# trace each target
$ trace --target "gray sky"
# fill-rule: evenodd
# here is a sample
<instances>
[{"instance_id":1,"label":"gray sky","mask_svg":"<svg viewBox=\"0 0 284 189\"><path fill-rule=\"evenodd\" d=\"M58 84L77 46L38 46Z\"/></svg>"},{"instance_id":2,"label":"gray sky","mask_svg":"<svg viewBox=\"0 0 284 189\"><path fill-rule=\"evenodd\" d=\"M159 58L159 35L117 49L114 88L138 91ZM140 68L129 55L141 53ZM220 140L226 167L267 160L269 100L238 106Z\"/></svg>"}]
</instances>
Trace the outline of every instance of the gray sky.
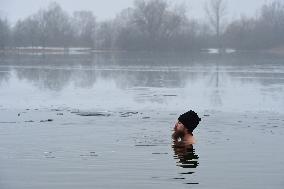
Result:
<instances>
[{"instance_id":1,"label":"gray sky","mask_svg":"<svg viewBox=\"0 0 284 189\"><path fill-rule=\"evenodd\" d=\"M70 13L76 10L88 10L93 11L95 16L100 20L104 20L110 18L112 18L123 9L132 6L133 0L79 0L75 1L67 0L56 0L62 7L62 8ZM0 0L0 17L7 17L14 24L19 18L24 18L34 13L41 8L45 8L52 0ZM227 0L228 6L228 18L236 18L242 15L252 16L255 15L256 10L260 8L262 4L263 4L272 0ZM209 0L167 0L175 3L185 3L188 9L188 14L196 18L204 18L204 2L209 2Z\"/></svg>"}]
</instances>

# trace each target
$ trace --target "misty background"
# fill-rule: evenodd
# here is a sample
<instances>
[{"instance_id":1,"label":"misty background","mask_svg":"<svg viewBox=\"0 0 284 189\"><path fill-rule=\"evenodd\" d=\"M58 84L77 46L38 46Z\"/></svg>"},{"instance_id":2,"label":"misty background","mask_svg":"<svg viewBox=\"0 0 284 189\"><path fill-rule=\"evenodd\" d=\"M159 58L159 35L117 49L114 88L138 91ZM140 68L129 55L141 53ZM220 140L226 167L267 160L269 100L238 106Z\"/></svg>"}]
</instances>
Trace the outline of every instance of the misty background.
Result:
<instances>
[{"instance_id":1,"label":"misty background","mask_svg":"<svg viewBox=\"0 0 284 189\"><path fill-rule=\"evenodd\" d=\"M94 12L98 20L102 21L106 19L112 19L123 9L132 6L134 0L119 0L121 1L106 0L102 1L98 0L88 0L74 1L71 3L67 0L57 0L58 3L70 14L75 11L82 10L88 10ZM9 0L11 1L0 0L0 8L1 16L6 17L13 23L14 23L18 20L26 17L36 10L47 7L51 0L27 0L23 1L19 0ZM228 4L228 11L229 17L237 17L241 15L245 15L250 16L254 15L256 10L260 8L265 3L271 2L273 0L251 0L247 1L243 0L227 0ZM167 1L173 3L182 3L191 10L188 11L188 15L198 18L204 18L204 4L210 0L176 0L174 1Z\"/></svg>"},{"instance_id":2,"label":"misty background","mask_svg":"<svg viewBox=\"0 0 284 189\"><path fill-rule=\"evenodd\" d=\"M31 189L156 188L160 186L164 189L181 188L255 189L264 188L283 189L284 161L284 147L280 148L284 134L284 66L283 62L284 48L284 0L103 0L85 0L77 1L59 0L55 2L47 0L0 0L0 165L0 189ZM190 109L194 110L202 120L194 132L198 143L184 148L174 146L171 138L174 126L179 116Z\"/></svg>"},{"instance_id":3,"label":"misty background","mask_svg":"<svg viewBox=\"0 0 284 189\"><path fill-rule=\"evenodd\" d=\"M133 1L127 0L117 2L109 1L100 2L94 1L87 1L72 3L62 0L56 2L44 1L1 1L0 16L0 46L2 50L12 47L60 47L64 48L75 47L85 47L100 50L125 50L190 51L212 48L224 49L229 48L241 50L271 50L278 51L283 49L284 40L283 36L284 30L284 3L278 0L260 1L252 0L248 2L244 1L215 0L193 1L137 0Z\"/></svg>"}]
</instances>

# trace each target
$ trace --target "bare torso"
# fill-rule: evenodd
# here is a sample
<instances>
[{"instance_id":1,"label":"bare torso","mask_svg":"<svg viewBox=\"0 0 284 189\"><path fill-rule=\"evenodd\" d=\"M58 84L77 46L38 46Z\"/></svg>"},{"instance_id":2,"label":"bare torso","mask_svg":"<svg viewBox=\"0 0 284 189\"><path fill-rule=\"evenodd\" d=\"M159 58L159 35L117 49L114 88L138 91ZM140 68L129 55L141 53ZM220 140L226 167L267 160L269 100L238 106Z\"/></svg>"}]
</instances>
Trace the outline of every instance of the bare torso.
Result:
<instances>
[{"instance_id":1,"label":"bare torso","mask_svg":"<svg viewBox=\"0 0 284 189\"><path fill-rule=\"evenodd\" d=\"M192 134L188 133L189 134L186 134L182 136L178 136L178 137L173 134L173 138L174 142L180 142L187 145L191 145L196 143L196 139L195 138Z\"/></svg>"}]
</instances>

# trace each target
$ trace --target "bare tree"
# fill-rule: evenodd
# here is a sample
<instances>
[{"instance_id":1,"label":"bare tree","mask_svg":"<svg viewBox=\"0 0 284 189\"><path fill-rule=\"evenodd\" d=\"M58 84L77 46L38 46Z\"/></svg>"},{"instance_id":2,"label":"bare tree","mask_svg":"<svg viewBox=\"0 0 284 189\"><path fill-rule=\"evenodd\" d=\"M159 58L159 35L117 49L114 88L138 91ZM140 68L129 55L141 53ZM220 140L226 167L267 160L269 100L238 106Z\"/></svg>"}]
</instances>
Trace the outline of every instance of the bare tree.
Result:
<instances>
[{"instance_id":1,"label":"bare tree","mask_svg":"<svg viewBox=\"0 0 284 189\"><path fill-rule=\"evenodd\" d=\"M3 49L8 45L10 36L10 27L6 18L5 20L0 18L0 48L4 48Z\"/></svg>"},{"instance_id":2,"label":"bare tree","mask_svg":"<svg viewBox=\"0 0 284 189\"><path fill-rule=\"evenodd\" d=\"M186 16L186 11L185 6L181 6L183 5L172 7L166 0L135 0L133 9L126 9L117 17L116 21L121 22L118 35L117 44L119 48L123 48L135 50L165 50L174 49L178 47L178 46L183 49L189 43L188 36L190 36L189 31L192 31L193 28L190 29L191 25Z\"/></svg>"},{"instance_id":3,"label":"bare tree","mask_svg":"<svg viewBox=\"0 0 284 189\"><path fill-rule=\"evenodd\" d=\"M75 36L79 41L79 45L91 47L93 48L94 46L95 35L96 25L96 19L92 12L88 11L77 11L73 13L73 15L72 22L75 34Z\"/></svg>"},{"instance_id":4,"label":"bare tree","mask_svg":"<svg viewBox=\"0 0 284 189\"><path fill-rule=\"evenodd\" d=\"M210 0L210 3L205 5L205 10L207 14L209 21L210 24L213 29L216 36L218 49L219 48L221 48L221 41L222 27L224 27L224 21L226 14L226 8L227 10L226 2L223 0Z\"/></svg>"},{"instance_id":5,"label":"bare tree","mask_svg":"<svg viewBox=\"0 0 284 189\"><path fill-rule=\"evenodd\" d=\"M96 40L95 48L102 50L113 50L114 48L114 44L115 38L114 40L115 29L113 23L113 21L104 21L98 25L98 28L96 33L96 37L95 42Z\"/></svg>"},{"instance_id":6,"label":"bare tree","mask_svg":"<svg viewBox=\"0 0 284 189\"><path fill-rule=\"evenodd\" d=\"M259 37L255 37L258 36L256 29L257 24L257 20L250 18L244 17L244 16L239 19L232 22L228 25L224 34L225 42L226 40L226 45L230 46L231 48L238 49L255 49L258 45L260 41Z\"/></svg>"},{"instance_id":7,"label":"bare tree","mask_svg":"<svg viewBox=\"0 0 284 189\"><path fill-rule=\"evenodd\" d=\"M14 42L16 46L30 46L32 47L40 45L40 41L39 40L40 38L39 33L40 35L39 24L37 21L34 16L30 16L22 21L18 21L14 27Z\"/></svg>"},{"instance_id":8,"label":"bare tree","mask_svg":"<svg viewBox=\"0 0 284 189\"><path fill-rule=\"evenodd\" d=\"M168 50L172 51L193 50L198 50L215 46L219 49L226 46L238 49L250 50L254 50L278 48L283 48L284 44L284 2L277 0L272 1L263 5L256 16L252 17L241 17L225 24L227 5L225 0L209 0L205 7L209 24L195 20L187 16L187 10L184 5L176 5L170 4L168 0L135 0L133 6L123 10L113 19L101 22L96 22L96 18L91 11L83 11L75 12L72 17L55 2L51 3L46 9L42 9L27 18L19 20L12 28L7 19L0 18L0 48L4 48L10 45L19 46L41 46L45 47L49 46L64 47L75 46L90 47L107 50L115 49L126 50L151 50L155 51Z\"/></svg>"},{"instance_id":9,"label":"bare tree","mask_svg":"<svg viewBox=\"0 0 284 189\"><path fill-rule=\"evenodd\" d=\"M284 40L283 36L284 30L284 3L276 0L272 2L262 6L261 13L261 15L259 19L257 28L259 31L260 36L259 37L264 40L264 39L267 40L263 43L267 46L273 47L274 46L279 46L283 45Z\"/></svg>"},{"instance_id":10,"label":"bare tree","mask_svg":"<svg viewBox=\"0 0 284 189\"><path fill-rule=\"evenodd\" d=\"M134 10L133 21L138 29L145 38L143 41L147 44L149 48L155 48L155 44L157 43L159 36L160 32L162 32L162 29L163 19L167 10L168 6L167 2L166 2L162 0L152 0L148 1L144 0L135 0L134 3L135 8Z\"/></svg>"},{"instance_id":11,"label":"bare tree","mask_svg":"<svg viewBox=\"0 0 284 189\"><path fill-rule=\"evenodd\" d=\"M240 49L244 49L257 50L261 49L282 48L284 44L284 40L283 36L284 32L284 3L275 0L262 6L260 11L260 15L254 18L249 18L243 17L237 20L232 21L228 26L225 33L226 40L227 44L234 48Z\"/></svg>"}]
</instances>

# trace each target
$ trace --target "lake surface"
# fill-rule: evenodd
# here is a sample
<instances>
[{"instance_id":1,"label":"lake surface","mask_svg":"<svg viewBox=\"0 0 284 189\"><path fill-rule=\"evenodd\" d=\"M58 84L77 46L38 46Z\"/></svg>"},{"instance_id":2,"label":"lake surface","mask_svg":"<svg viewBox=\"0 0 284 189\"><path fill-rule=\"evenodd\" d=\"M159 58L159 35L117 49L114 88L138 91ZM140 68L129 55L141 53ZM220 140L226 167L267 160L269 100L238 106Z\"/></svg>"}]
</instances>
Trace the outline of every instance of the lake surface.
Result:
<instances>
[{"instance_id":1,"label":"lake surface","mask_svg":"<svg viewBox=\"0 0 284 189\"><path fill-rule=\"evenodd\" d=\"M208 54L160 53L95 53L64 55L57 54L33 55L0 55L0 189L67 188L181 188L284 188L284 150L282 146L284 135L284 58L276 55L251 53L219 55ZM191 109L195 110L203 120L195 131L197 142L192 148L176 148L172 146L171 135L173 126L179 115Z\"/></svg>"}]
</instances>

